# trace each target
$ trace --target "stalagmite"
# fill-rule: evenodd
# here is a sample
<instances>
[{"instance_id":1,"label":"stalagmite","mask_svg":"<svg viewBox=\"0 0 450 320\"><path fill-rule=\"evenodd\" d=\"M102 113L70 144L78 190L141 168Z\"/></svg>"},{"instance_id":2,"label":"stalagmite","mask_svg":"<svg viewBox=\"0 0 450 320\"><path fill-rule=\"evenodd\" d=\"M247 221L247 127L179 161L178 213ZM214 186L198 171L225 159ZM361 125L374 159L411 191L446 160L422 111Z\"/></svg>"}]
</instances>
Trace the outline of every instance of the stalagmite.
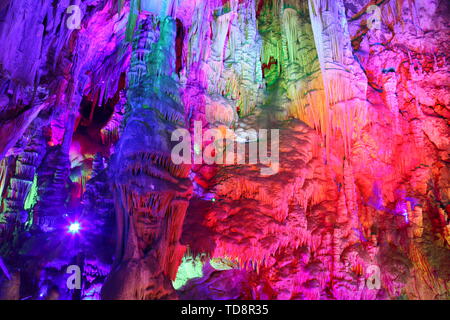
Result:
<instances>
[{"instance_id":1,"label":"stalagmite","mask_svg":"<svg viewBox=\"0 0 450 320\"><path fill-rule=\"evenodd\" d=\"M120 237L117 244L115 265L102 290L102 298L107 299L168 299L176 296L173 288L169 280L174 280L179 265L184 254L184 248L179 242L188 200L190 196L189 166L172 164L170 158L171 132L185 122L175 91L170 86L174 84L173 74L175 62L174 42L175 38L175 21L170 17L160 17L149 15L138 22L138 26L133 43L132 68L129 73L130 86L127 99L130 108L127 112L125 126L121 137L117 145L110 170L113 180L113 188L116 199L117 221ZM142 116L153 126L149 127L141 121Z\"/></svg>"}]
</instances>

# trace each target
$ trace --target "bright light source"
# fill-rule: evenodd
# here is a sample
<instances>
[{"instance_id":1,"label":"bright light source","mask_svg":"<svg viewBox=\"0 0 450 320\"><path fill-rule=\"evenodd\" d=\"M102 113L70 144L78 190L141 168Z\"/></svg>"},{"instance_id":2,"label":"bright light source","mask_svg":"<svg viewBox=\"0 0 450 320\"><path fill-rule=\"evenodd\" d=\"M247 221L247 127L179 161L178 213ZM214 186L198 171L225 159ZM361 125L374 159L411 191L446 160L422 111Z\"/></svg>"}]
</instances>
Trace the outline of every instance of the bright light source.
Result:
<instances>
[{"instance_id":1,"label":"bright light source","mask_svg":"<svg viewBox=\"0 0 450 320\"><path fill-rule=\"evenodd\" d=\"M409 223L409 220L408 213L405 209L402 215L406 218L405 219L406 223Z\"/></svg>"},{"instance_id":2,"label":"bright light source","mask_svg":"<svg viewBox=\"0 0 450 320\"><path fill-rule=\"evenodd\" d=\"M79 222L74 222L69 225L69 233L70 233L74 234L79 233L80 229L81 229L81 227Z\"/></svg>"}]
</instances>

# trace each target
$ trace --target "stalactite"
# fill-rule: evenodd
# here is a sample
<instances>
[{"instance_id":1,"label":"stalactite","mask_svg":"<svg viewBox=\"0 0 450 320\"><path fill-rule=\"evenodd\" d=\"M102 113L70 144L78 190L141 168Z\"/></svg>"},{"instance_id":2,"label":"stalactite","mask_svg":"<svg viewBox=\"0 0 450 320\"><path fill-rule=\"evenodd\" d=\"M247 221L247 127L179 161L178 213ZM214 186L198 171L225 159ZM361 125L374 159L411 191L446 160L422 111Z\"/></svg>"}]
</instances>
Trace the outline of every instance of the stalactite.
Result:
<instances>
[{"instance_id":1,"label":"stalactite","mask_svg":"<svg viewBox=\"0 0 450 320\"><path fill-rule=\"evenodd\" d=\"M121 94L121 98L114 108L114 112L111 118L105 126L101 130L101 136L103 144L108 145L114 145L118 141L120 137L122 121L124 120L125 108L125 97Z\"/></svg>"},{"instance_id":2,"label":"stalactite","mask_svg":"<svg viewBox=\"0 0 450 320\"><path fill-rule=\"evenodd\" d=\"M394 132L398 132L399 128L399 110L398 101L396 93L397 89L397 82L396 75L395 73L393 74L388 74L385 79L384 84L385 96L386 102L392 113L394 117Z\"/></svg>"},{"instance_id":3,"label":"stalactite","mask_svg":"<svg viewBox=\"0 0 450 320\"><path fill-rule=\"evenodd\" d=\"M260 54L261 50L261 40L257 31L255 7L255 2L253 0L247 3L236 4L232 7L232 11L218 17L215 21L215 26L212 31L214 37L211 46L211 55L207 63L210 69L208 91L211 93L229 95L236 103L243 115L249 114L261 100L262 74Z\"/></svg>"},{"instance_id":4,"label":"stalactite","mask_svg":"<svg viewBox=\"0 0 450 320\"><path fill-rule=\"evenodd\" d=\"M310 0L309 5L311 22L323 77L327 107L329 111L328 126L324 131L329 135L333 135L336 131L340 131L344 140L345 154L349 156L353 142L354 134L358 135L367 120L366 114L367 110L366 96L367 78L353 57L346 18L342 1Z\"/></svg>"}]
</instances>

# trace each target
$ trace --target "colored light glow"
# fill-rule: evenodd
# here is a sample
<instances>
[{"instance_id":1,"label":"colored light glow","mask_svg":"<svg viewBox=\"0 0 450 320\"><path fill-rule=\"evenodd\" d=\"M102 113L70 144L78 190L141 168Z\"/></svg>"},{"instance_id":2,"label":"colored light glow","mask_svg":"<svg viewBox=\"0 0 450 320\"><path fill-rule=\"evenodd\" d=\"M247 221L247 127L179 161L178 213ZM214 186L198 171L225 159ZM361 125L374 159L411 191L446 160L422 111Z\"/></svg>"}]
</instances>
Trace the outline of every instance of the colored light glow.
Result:
<instances>
[{"instance_id":1,"label":"colored light glow","mask_svg":"<svg viewBox=\"0 0 450 320\"><path fill-rule=\"evenodd\" d=\"M177 272L176 279L172 283L176 290L182 288L189 280L203 277L203 262L202 258L206 255L204 254L199 254L195 258L191 256L187 256L183 257L182 261L179 267Z\"/></svg>"},{"instance_id":2,"label":"colored light glow","mask_svg":"<svg viewBox=\"0 0 450 320\"><path fill-rule=\"evenodd\" d=\"M74 222L69 225L69 233L74 234L80 233L79 232L81 228L81 226L79 222Z\"/></svg>"}]
</instances>

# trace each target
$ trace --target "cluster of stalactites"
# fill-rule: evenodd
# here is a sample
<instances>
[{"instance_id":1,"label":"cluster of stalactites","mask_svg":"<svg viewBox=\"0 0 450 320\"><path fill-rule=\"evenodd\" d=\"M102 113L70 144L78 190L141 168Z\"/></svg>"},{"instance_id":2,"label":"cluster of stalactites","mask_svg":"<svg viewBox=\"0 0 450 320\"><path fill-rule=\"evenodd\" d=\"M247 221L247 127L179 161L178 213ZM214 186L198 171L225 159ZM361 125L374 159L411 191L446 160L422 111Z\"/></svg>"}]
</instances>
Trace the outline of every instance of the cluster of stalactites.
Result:
<instances>
[{"instance_id":1,"label":"cluster of stalactites","mask_svg":"<svg viewBox=\"0 0 450 320\"><path fill-rule=\"evenodd\" d=\"M131 60L131 65L128 74L129 87L132 88L137 86L142 83L144 76L148 74L146 61L151 51L152 47L157 41L159 36L158 31L153 23L152 17L148 18L150 19L142 20L140 23L135 34L133 42L133 50Z\"/></svg>"},{"instance_id":2,"label":"cluster of stalactites","mask_svg":"<svg viewBox=\"0 0 450 320\"><path fill-rule=\"evenodd\" d=\"M234 102L243 115L249 114L261 101L263 83L260 58L262 42L257 28L255 0L242 3L235 1L231 2L229 12L225 10L213 18L212 25L212 37L210 55L207 60L208 76L208 92L211 94L220 94Z\"/></svg>"},{"instance_id":3,"label":"cluster of stalactites","mask_svg":"<svg viewBox=\"0 0 450 320\"><path fill-rule=\"evenodd\" d=\"M164 76L171 77L174 71L175 51L173 44L176 32L176 25L175 20L171 17L159 18L149 14L145 19L141 19L134 34L133 47L130 70L128 74L129 85L130 89L139 86L149 86L148 80L156 80ZM154 83L153 88L158 87Z\"/></svg>"},{"instance_id":4,"label":"cluster of stalactites","mask_svg":"<svg viewBox=\"0 0 450 320\"><path fill-rule=\"evenodd\" d=\"M353 55L343 1L309 0L309 7L311 23L323 78L328 116L328 127L326 131L328 137L334 133L340 131L343 137L346 156L351 153L352 141L366 123L367 104L366 100L367 78Z\"/></svg>"},{"instance_id":5,"label":"cluster of stalactites","mask_svg":"<svg viewBox=\"0 0 450 320\"><path fill-rule=\"evenodd\" d=\"M268 90L278 96L279 107L283 110L282 117L294 117L302 120L318 130L326 140L328 146L331 137L342 135L347 156L349 154L354 137L366 122L366 90L367 80L359 65L353 57L344 8L342 1L291 1L287 3L280 1L263 4L259 19L259 29L263 39L262 61Z\"/></svg>"},{"instance_id":6,"label":"cluster of stalactites","mask_svg":"<svg viewBox=\"0 0 450 320\"><path fill-rule=\"evenodd\" d=\"M278 103L277 108L284 111L280 114L281 118L292 117L302 120L325 135L328 127L328 111L325 100L325 95L321 69L313 36L308 11L304 2L297 1L285 6L280 0L269 3L265 2L259 17L259 27L263 40L263 46L262 59L265 79L268 92L277 99L267 99L266 104Z\"/></svg>"},{"instance_id":7,"label":"cluster of stalactites","mask_svg":"<svg viewBox=\"0 0 450 320\"><path fill-rule=\"evenodd\" d=\"M283 66L282 71L283 84L286 89L286 93L288 100L286 107L288 115L293 116L304 121L321 132L325 135L328 131L329 119L329 114L326 103L323 80L316 48L311 27L310 21L304 18L305 12L292 8L285 8L281 14L281 25L282 35L281 40L284 56L280 59Z\"/></svg>"}]
</instances>

